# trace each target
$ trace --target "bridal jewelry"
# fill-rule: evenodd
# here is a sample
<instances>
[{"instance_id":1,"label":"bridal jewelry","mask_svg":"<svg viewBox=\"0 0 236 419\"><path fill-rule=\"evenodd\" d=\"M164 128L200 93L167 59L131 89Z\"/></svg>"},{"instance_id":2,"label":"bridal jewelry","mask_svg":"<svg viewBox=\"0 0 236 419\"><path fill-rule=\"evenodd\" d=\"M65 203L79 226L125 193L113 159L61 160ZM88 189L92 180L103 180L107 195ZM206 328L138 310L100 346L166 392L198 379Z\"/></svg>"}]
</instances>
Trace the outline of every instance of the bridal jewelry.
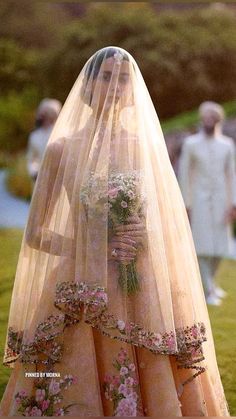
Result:
<instances>
[{"instance_id":1,"label":"bridal jewelry","mask_svg":"<svg viewBox=\"0 0 236 419\"><path fill-rule=\"evenodd\" d=\"M118 65L120 65L123 59L123 54L119 52L116 52L113 57L114 57L115 60Z\"/></svg>"}]
</instances>

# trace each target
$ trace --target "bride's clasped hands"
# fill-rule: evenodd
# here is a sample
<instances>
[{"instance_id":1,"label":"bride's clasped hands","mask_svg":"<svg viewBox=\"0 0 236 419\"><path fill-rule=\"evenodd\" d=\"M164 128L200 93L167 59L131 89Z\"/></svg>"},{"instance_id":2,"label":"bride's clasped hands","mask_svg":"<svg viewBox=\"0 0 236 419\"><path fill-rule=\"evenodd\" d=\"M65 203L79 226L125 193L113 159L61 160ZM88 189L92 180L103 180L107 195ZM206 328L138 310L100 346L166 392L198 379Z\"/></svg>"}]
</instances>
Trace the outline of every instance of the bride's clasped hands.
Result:
<instances>
[{"instance_id":1,"label":"bride's clasped hands","mask_svg":"<svg viewBox=\"0 0 236 419\"><path fill-rule=\"evenodd\" d=\"M115 227L115 233L112 237L109 243L108 252L108 259L114 259L124 264L128 264L137 258L137 254L141 249L144 245L145 239L146 234L145 225L142 219L137 215L133 215L127 218L127 224L120 224Z\"/></svg>"}]
</instances>

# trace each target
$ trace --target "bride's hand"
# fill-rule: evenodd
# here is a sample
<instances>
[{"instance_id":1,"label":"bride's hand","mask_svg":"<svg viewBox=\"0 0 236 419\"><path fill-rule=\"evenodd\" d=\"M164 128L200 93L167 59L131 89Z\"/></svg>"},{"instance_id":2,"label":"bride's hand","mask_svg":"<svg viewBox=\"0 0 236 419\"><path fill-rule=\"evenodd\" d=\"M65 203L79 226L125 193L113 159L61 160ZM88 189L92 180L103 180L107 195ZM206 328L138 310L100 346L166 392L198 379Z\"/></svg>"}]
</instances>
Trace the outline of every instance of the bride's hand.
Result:
<instances>
[{"instance_id":1,"label":"bride's hand","mask_svg":"<svg viewBox=\"0 0 236 419\"><path fill-rule=\"evenodd\" d=\"M109 243L108 248L108 259L111 260L115 260L123 263L124 264L128 264L136 258L137 252L137 246L136 241L132 239L129 237L120 237L116 235L115 234Z\"/></svg>"},{"instance_id":2,"label":"bride's hand","mask_svg":"<svg viewBox=\"0 0 236 419\"><path fill-rule=\"evenodd\" d=\"M115 227L116 235L117 237L121 237L125 239L128 238L135 241L135 242L137 246L142 245L144 245L146 236L146 230L145 225L141 219L138 215L134 215L127 218L128 224L123 225L119 225Z\"/></svg>"}]
</instances>

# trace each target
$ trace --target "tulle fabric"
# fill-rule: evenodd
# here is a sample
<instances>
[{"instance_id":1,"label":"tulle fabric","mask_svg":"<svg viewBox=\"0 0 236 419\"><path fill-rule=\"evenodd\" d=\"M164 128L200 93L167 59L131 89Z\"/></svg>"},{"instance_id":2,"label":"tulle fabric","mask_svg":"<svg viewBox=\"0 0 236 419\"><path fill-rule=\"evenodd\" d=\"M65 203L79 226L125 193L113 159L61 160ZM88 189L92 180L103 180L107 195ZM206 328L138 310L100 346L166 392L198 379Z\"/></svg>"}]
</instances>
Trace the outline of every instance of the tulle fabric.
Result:
<instances>
[{"instance_id":1,"label":"tulle fabric","mask_svg":"<svg viewBox=\"0 0 236 419\"><path fill-rule=\"evenodd\" d=\"M75 345L79 333L78 344L91 349L89 360L96 358L99 371L103 358L105 365L110 346L122 344L129 348L136 363L138 358L147 357L154 366L154 371L162 368L165 373L157 375L153 385L163 389L162 400L173 401L175 407L170 413L180 415L190 412L180 408L178 398L199 397L201 405L208 397L208 412L221 416L228 415L227 407L215 357L214 345L190 228L180 191L170 163L159 121L140 71L134 59L125 51L119 48L109 47L98 52L85 64L66 101L50 137L35 187L18 263L10 311L4 363L19 370L19 362L39 368L64 368L66 345L73 349L68 364L72 368L83 349ZM136 202L134 211L144 226L144 240L138 251L134 266L138 280L138 289L129 293L129 279L120 283L120 264L113 256L109 244L116 225L126 224L126 204L132 206L132 200ZM125 182L130 185L129 200L117 201ZM150 373L145 379L145 371L140 369L140 380L146 382L142 389L147 398L151 388L147 392ZM93 414L104 415L104 403L98 400ZM96 375L88 380L94 380L94 394L100 393ZM98 352L96 345L100 338L103 343ZM92 370L88 360L84 372ZM207 415L206 406L201 406L200 411ZM160 414L169 415L167 411L160 409Z\"/></svg>"}]
</instances>

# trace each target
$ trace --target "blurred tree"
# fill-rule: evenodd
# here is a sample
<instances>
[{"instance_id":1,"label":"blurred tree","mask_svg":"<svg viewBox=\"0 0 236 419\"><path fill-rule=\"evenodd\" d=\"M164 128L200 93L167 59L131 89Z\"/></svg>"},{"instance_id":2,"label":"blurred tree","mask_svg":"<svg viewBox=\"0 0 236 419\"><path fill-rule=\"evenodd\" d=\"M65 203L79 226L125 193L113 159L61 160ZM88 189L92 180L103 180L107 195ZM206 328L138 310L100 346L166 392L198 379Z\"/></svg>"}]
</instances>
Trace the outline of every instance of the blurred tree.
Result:
<instances>
[{"instance_id":1,"label":"blurred tree","mask_svg":"<svg viewBox=\"0 0 236 419\"><path fill-rule=\"evenodd\" d=\"M24 47L29 48L47 48L58 42L62 27L69 19L67 12L61 7L53 2L48 2L40 1L40 2L24 0L9 0L0 2L0 19L1 23L0 30L0 37L11 39L17 42Z\"/></svg>"},{"instance_id":2,"label":"blurred tree","mask_svg":"<svg viewBox=\"0 0 236 419\"><path fill-rule=\"evenodd\" d=\"M24 91L20 94L12 93L0 98L0 152L5 151L9 153L15 153L25 148L27 144L29 132L34 128L35 111L39 98L38 93L33 88Z\"/></svg>"},{"instance_id":3,"label":"blurred tree","mask_svg":"<svg viewBox=\"0 0 236 419\"><path fill-rule=\"evenodd\" d=\"M0 3L0 17L1 21L0 32L0 88L2 95L0 102L0 150L5 148L11 151L24 147L29 133L33 126L33 114L38 100L44 97L55 97L64 101L75 80L86 61L97 49L110 45L120 46L128 50L134 57L138 63L158 113L162 120L177 114L197 107L202 100L210 99L222 102L229 101L236 98L236 15L226 8L219 10L212 8L177 13L173 11L158 13L153 10L152 4L146 3L107 2L87 3L86 8L66 7L58 2L39 2L24 0L10 0ZM29 89L31 93L31 102L26 100Z\"/></svg>"},{"instance_id":4,"label":"blurred tree","mask_svg":"<svg viewBox=\"0 0 236 419\"><path fill-rule=\"evenodd\" d=\"M50 55L46 57L44 68L48 86L51 79L50 94L57 94L63 101L85 62L97 49L109 45L118 45L128 50L136 59L140 67L158 112L161 117L165 118L186 110L191 109L207 98L218 101L224 101L234 99L236 94L236 16L227 10L220 11L211 8L192 12L190 11L180 13L168 12L157 14L153 12L150 4L124 3L111 4L107 3L92 4L85 15L79 20L65 27L63 41Z\"/></svg>"},{"instance_id":5,"label":"blurred tree","mask_svg":"<svg viewBox=\"0 0 236 419\"><path fill-rule=\"evenodd\" d=\"M22 47L17 44L12 40L5 39L1 38L0 41L0 60L1 64L0 69L0 86L2 95L8 93L12 91L16 91L20 92L27 85L35 84L35 79L37 70L38 56L36 52L31 50L26 50Z\"/></svg>"}]
</instances>

